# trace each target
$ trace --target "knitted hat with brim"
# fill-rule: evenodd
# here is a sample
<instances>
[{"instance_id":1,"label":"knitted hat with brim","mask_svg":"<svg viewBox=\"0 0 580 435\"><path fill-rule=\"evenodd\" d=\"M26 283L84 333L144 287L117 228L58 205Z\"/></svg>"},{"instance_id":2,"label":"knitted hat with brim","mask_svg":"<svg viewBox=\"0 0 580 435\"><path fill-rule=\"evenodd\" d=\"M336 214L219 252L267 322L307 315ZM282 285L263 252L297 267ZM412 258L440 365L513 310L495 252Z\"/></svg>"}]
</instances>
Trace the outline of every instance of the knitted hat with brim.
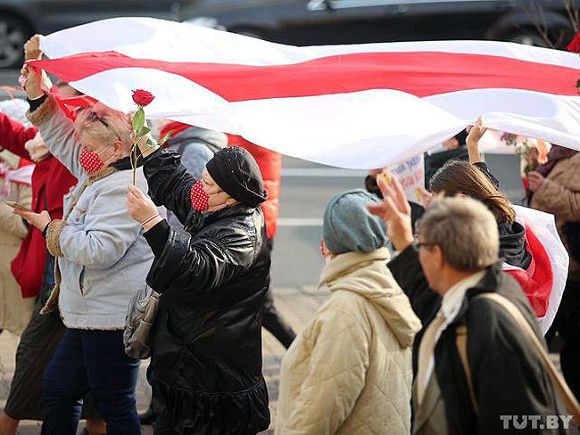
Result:
<instances>
[{"instance_id":1,"label":"knitted hat with brim","mask_svg":"<svg viewBox=\"0 0 580 435\"><path fill-rule=\"evenodd\" d=\"M332 198L326 208L323 220L323 239L328 250L337 255L349 252L363 252L368 253L385 246L388 241L383 221L378 217L370 214L366 206L379 202L376 197L361 189L356 189L338 195Z\"/></svg>"}]
</instances>

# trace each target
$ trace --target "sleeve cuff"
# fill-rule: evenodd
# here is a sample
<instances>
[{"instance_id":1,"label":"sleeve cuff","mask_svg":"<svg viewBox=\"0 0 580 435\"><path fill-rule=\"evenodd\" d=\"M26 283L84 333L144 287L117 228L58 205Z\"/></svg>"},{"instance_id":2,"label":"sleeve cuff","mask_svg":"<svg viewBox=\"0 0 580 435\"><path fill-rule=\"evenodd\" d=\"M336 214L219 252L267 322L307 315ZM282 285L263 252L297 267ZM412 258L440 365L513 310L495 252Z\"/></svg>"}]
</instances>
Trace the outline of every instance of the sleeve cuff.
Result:
<instances>
[{"instance_id":1,"label":"sleeve cuff","mask_svg":"<svg viewBox=\"0 0 580 435\"><path fill-rule=\"evenodd\" d=\"M62 256L62 253L60 245L60 236L63 230L66 225L65 220L57 219L50 222L46 230L46 238L47 248L50 254L56 257Z\"/></svg>"},{"instance_id":2,"label":"sleeve cuff","mask_svg":"<svg viewBox=\"0 0 580 435\"><path fill-rule=\"evenodd\" d=\"M162 253L169 237L170 227L165 219L164 219L143 234L145 238L152 250L155 257L159 257Z\"/></svg>"},{"instance_id":3,"label":"sleeve cuff","mask_svg":"<svg viewBox=\"0 0 580 435\"><path fill-rule=\"evenodd\" d=\"M26 115L29 120L33 125L38 126L42 124L52 117L53 113L58 109L58 104L54 96L50 95L46 95L38 99L29 101L30 105L30 109ZM37 104L39 105L34 108L32 107Z\"/></svg>"}]
</instances>

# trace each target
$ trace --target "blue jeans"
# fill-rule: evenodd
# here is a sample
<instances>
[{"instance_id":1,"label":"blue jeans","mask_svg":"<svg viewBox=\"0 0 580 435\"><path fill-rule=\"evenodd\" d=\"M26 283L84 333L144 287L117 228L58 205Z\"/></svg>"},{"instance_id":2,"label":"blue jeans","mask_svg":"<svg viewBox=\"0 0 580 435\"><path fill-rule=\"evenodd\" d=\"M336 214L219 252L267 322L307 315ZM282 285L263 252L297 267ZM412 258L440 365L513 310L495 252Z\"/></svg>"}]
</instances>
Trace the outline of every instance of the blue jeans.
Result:
<instances>
[{"instance_id":1,"label":"blue jeans","mask_svg":"<svg viewBox=\"0 0 580 435\"><path fill-rule=\"evenodd\" d=\"M136 408L135 389L138 375L139 361L128 357L124 351L122 331L85 330L67 329L62 338L44 374L43 385L43 397L47 407L47 413L42 426L42 435L76 435L82 404L82 398L90 389L96 402L99 413L106 423L108 434L131 435L141 433L140 425Z\"/></svg>"}]
</instances>

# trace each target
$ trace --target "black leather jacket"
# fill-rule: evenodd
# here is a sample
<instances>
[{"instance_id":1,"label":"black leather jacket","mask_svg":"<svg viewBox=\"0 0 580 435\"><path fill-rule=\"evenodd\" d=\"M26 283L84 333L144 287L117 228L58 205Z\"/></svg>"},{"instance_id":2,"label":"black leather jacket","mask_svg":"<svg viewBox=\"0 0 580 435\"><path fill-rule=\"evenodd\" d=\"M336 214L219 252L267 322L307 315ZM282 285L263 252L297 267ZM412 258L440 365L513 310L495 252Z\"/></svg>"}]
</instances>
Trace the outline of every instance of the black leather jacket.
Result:
<instances>
[{"instance_id":1,"label":"black leather jacket","mask_svg":"<svg viewBox=\"0 0 580 435\"><path fill-rule=\"evenodd\" d=\"M146 282L153 288L162 293L159 313L152 336L152 358L147 378L163 399L161 417L173 425L183 423L194 433L255 433L266 429L269 425L268 394L262 374L261 333L261 311L265 294L269 285L270 256L265 241L264 218L259 208L236 206L205 215L192 211L189 193L195 181L180 164L178 154L166 151L157 151L145 160L144 168L151 196L156 204L167 206L185 225L186 231L172 229L164 222L145 234L156 256Z\"/></svg>"}]
</instances>

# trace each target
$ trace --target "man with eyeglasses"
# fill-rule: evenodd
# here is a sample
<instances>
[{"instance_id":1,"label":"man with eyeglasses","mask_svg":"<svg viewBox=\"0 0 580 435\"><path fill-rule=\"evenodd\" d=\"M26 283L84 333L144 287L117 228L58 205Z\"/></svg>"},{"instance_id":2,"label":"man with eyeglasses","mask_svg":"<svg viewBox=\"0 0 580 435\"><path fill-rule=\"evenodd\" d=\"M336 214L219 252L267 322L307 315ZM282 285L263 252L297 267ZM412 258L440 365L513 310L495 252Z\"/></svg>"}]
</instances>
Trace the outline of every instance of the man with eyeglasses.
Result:
<instances>
[{"instance_id":1,"label":"man with eyeglasses","mask_svg":"<svg viewBox=\"0 0 580 435\"><path fill-rule=\"evenodd\" d=\"M409 204L396 177L389 186L378 176L384 199L381 204L370 206L368 211L382 217L388 227L388 235L399 254L388 266L397 282L408 296L415 312L422 321L423 329L416 335L413 354L413 434L487 434L504 433L511 428L505 416L524 418L536 415L541 423L549 416L567 414L560 402L549 375L537 351L509 314L496 302L481 296L492 292L505 297L517 307L540 341L544 343L533 312L516 282L498 267L499 238L495 219L483 204L471 198L442 198L434 201L417 224L417 240L413 237ZM558 425L528 424L526 433L558 434L568 433L566 421L560 420ZM457 338L466 333L466 344L463 348Z\"/></svg>"}]
</instances>

